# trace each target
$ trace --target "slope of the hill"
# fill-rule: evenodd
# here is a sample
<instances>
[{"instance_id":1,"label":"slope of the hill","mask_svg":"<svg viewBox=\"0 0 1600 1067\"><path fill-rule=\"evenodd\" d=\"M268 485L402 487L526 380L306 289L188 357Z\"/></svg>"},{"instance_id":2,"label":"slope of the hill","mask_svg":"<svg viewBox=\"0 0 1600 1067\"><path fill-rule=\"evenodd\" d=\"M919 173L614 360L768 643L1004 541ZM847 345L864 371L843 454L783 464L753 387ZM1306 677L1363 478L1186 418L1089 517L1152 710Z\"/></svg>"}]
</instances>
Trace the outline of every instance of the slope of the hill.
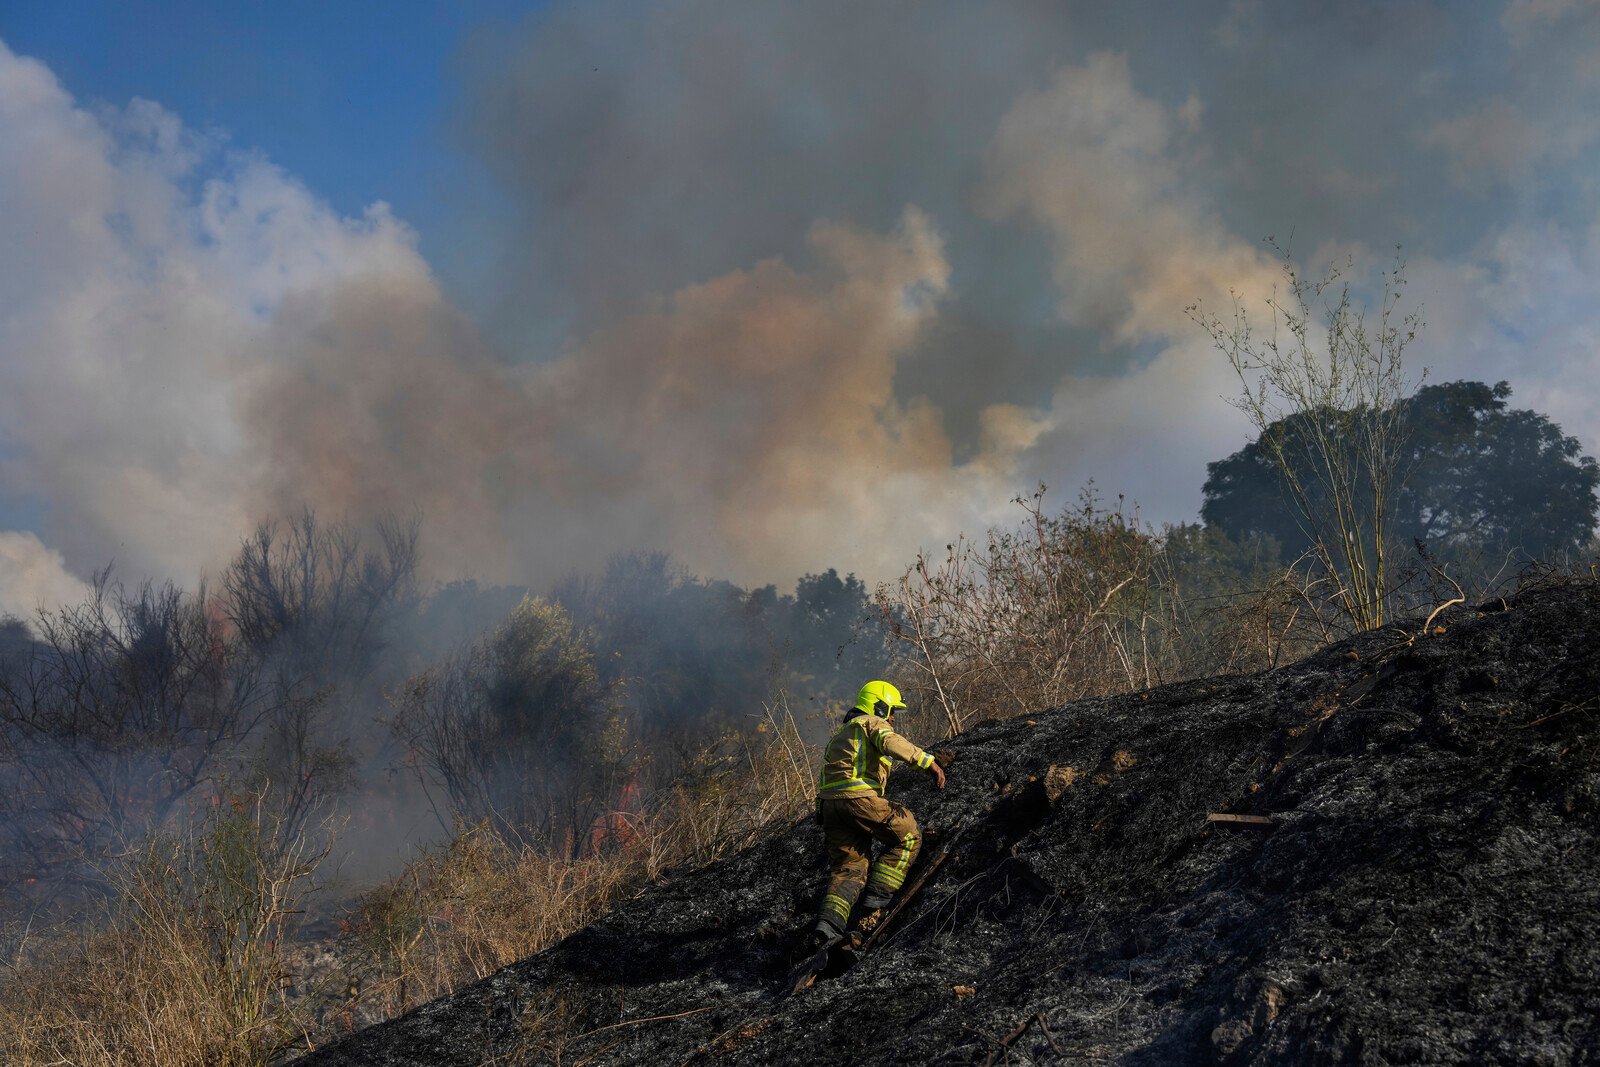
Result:
<instances>
[{"instance_id":1,"label":"slope of the hill","mask_svg":"<svg viewBox=\"0 0 1600 1067\"><path fill-rule=\"evenodd\" d=\"M795 939L810 920L822 871L818 830L802 823L731 859L653 887L591 927L491 978L299 1061L304 1067L510 1063L617 1064L836 1064L1030 1062L1215 1063L1585 1062L1600 1058L1600 590L1590 583L1527 592L1499 611L1448 610L1424 636L1419 623L1364 636L1272 673L1184 684L983 724L963 737L946 792L902 769L893 786L933 835L966 824L953 852L882 945L853 969L792 999L777 995ZM1273 816L1272 828L1233 828L1207 823L1208 811Z\"/></svg>"}]
</instances>

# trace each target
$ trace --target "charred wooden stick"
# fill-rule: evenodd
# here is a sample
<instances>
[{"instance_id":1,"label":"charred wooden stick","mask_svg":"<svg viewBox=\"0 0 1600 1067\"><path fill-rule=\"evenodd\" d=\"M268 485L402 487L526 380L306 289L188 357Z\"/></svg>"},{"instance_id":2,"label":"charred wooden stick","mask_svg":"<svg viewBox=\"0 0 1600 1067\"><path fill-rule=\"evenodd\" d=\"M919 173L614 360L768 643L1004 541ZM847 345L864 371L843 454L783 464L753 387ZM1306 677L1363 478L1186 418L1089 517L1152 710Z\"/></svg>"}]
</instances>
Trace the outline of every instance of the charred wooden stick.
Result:
<instances>
[{"instance_id":1,"label":"charred wooden stick","mask_svg":"<svg viewBox=\"0 0 1600 1067\"><path fill-rule=\"evenodd\" d=\"M878 939L903 909L917 894L932 874L936 872L950 854L946 852L941 852L933 858L914 882L903 892L885 917L871 933L863 944L858 954L864 954Z\"/></svg>"},{"instance_id":2,"label":"charred wooden stick","mask_svg":"<svg viewBox=\"0 0 1600 1067\"><path fill-rule=\"evenodd\" d=\"M1270 828L1277 823L1273 818L1266 816L1220 813L1207 813L1207 823L1253 827Z\"/></svg>"},{"instance_id":3,"label":"charred wooden stick","mask_svg":"<svg viewBox=\"0 0 1600 1067\"><path fill-rule=\"evenodd\" d=\"M885 931L904 908L919 892L926 883L952 853L952 849L971 823L970 818L956 827L945 843L941 844L940 850L928 863L914 881L899 894L899 898L884 918L870 934L857 954L863 956Z\"/></svg>"},{"instance_id":4,"label":"charred wooden stick","mask_svg":"<svg viewBox=\"0 0 1600 1067\"><path fill-rule=\"evenodd\" d=\"M998 1048L993 1050L984 1062L984 1067L994 1067L1001 1057L1007 1054L1010 1045L1024 1034L1030 1025L1042 1017L1038 1013L1027 1018L1012 1031L998 1040Z\"/></svg>"},{"instance_id":5,"label":"charred wooden stick","mask_svg":"<svg viewBox=\"0 0 1600 1067\"><path fill-rule=\"evenodd\" d=\"M1040 1030L1053 1051L1060 1055L1065 1055L1061 1048L1057 1045L1044 1017L1041 1011L1035 1015Z\"/></svg>"}]
</instances>

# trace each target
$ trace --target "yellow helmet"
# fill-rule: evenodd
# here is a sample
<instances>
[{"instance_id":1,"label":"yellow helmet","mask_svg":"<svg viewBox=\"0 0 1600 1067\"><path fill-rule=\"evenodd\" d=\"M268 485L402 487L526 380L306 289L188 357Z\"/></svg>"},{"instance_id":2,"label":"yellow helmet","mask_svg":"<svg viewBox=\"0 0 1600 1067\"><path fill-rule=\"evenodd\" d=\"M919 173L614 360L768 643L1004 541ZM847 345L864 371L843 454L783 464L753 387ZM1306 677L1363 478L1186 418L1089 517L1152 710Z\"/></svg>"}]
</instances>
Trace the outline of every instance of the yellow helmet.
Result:
<instances>
[{"instance_id":1,"label":"yellow helmet","mask_svg":"<svg viewBox=\"0 0 1600 1067\"><path fill-rule=\"evenodd\" d=\"M877 680L866 683L860 690L854 708L861 712L887 718L897 710L906 707L897 688L888 682Z\"/></svg>"}]
</instances>

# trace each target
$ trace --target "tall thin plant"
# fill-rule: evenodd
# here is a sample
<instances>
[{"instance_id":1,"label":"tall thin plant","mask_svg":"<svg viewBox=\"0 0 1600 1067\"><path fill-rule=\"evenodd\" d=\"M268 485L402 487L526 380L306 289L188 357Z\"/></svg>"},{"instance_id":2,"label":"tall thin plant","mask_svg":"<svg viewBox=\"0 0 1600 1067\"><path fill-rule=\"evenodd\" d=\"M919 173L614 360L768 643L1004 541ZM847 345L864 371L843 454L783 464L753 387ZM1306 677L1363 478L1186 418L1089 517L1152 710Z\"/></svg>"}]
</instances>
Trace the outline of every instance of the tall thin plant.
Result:
<instances>
[{"instance_id":1,"label":"tall thin plant","mask_svg":"<svg viewBox=\"0 0 1600 1067\"><path fill-rule=\"evenodd\" d=\"M1418 312L1400 308L1406 281L1403 260L1385 273L1375 324L1354 301L1348 279L1350 263L1312 280L1302 276L1286 254L1282 255L1287 294L1267 298L1270 328L1259 335L1242 300L1236 295L1229 323L1195 303L1188 308L1191 318L1206 331L1238 377L1241 393L1230 400L1260 432L1263 449L1280 476L1312 549L1311 557L1332 591L1328 599L1356 630L1372 630L1385 624L1396 555L1387 522L1405 474L1406 439L1403 402L1409 391L1402 355L1423 325Z\"/></svg>"}]
</instances>

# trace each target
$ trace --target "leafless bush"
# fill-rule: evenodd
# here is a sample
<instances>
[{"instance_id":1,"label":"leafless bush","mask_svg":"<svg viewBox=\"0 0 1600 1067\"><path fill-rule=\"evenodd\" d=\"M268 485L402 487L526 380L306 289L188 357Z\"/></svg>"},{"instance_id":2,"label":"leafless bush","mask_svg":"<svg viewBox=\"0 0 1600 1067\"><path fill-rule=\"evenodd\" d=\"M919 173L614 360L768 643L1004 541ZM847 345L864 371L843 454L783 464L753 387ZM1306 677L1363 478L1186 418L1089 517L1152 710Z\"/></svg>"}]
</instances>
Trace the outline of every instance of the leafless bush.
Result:
<instances>
[{"instance_id":1,"label":"leafless bush","mask_svg":"<svg viewBox=\"0 0 1600 1067\"><path fill-rule=\"evenodd\" d=\"M191 597L171 585L144 585L131 592L101 573L87 602L38 616L39 639L0 680L0 851L15 867L6 873L12 879L54 874L106 855L117 844L136 840L148 828L165 826L181 804L218 774L274 708L255 662L239 651L207 604L204 588Z\"/></svg>"},{"instance_id":2,"label":"leafless bush","mask_svg":"<svg viewBox=\"0 0 1600 1067\"><path fill-rule=\"evenodd\" d=\"M1172 671L1159 644L1152 648L1152 632L1169 610L1157 538L1120 511L1101 510L1087 495L1076 510L1052 517L1042 509L1043 487L1028 498L1017 498L1027 517L1017 530L991 530L982 545L962 537L948 547L942 562L922 554L896 584L880 586L877 598L893 635L900 643L897 678L928 707L942 710L950 735L975 718L1034 710L1091 694L1146 685Z\"/></svg>"},{"instance_id":3,"label":"leafless bush","mask_svg":"<svg viewBox=\"0 0 1600 1067\"><path fill-rule=\"evenodd\" d=\"M308 1000L284 995L292 979L283 954L311 874L322 857L302 835L291 836L260 795L232 798L216 807L195 833L153 835L139 850L118 862L108 874L113 892L102 922L53 932L49 941L25 935L17 938L0 973L0 1060L18 1067L71 1064L83 1067L119 1067L157 1063L174 1067L261 1067L304 1040L309 1031Z\"/></svg>"},{"instance_id":4,"label":"leafless bush","mask_svg":"<svg viewBox=\"0 0 1600 1067\"><path fill-rule=\"evenodd\" d=\"M410 763L425 786L444 793L434 807L444 825L491 824L499 835L512 840L530 837L546 850L566 850L575 857L585 848L587 831L615 793L623 777L622 731L612 688L602 684L586 639L560 606L530 596L496 632L441 665L412 677L395 697L394 731L408 749Z\"/></svg>"},{"instance_id":5,"label":"leafless bush","mask_svg":"<svg viewBox=\"0 0 1600 1067\"><path fill-rule=\"evenodd\" d=\"M224 611L242 640L257 653L279 656L303 674L327 673L336 662L339 671L360 675L368 672L381 650L384 617L412 595L417 566L418 525L388 518L379 520L368 537L347 523L323 523L308 509L288 523L262 522L222 575Z\"/></svg>"},{"instance_id":6,"label":"leafless bush","mask_svg":"<svg viewBox=\"0 0 1600 1067\"><path fill-rule=\"evenodd\" d=\"M1406 478L1407 429L1404 399L1410 387L1403 372L1403 352L1423 326L1418 313L1401 313L1399 301L1407 281L1402 260L1386 275L1375 324L1369 326L1365 313L1353 303L1345 272L1335 269L1315 281L1301 276L1285 253L1282 265L1288 296L1267 299L1270 328L1264 335L1256 332L1244 304L1236 298L1231 323L1195 304L1186 310L1209 335L1238 377L1242 393L1232 401L1261 432L1261 446L1280 476L1311 547L1309 555L1326 604L1331 604L1357 631L1381 627L1390 613L1396 548L1389 525L1394 501Z\"/></svg>"},{"instance_id":7,"label":"leafless bush","mask_svg":"<svg viewBox=\"0 0 1600 1067\"><path fill-rule=\"evenodd\" d=\"M413 599L418 556L418 525L385 517L365 532L343 522L325 523L307 509L287 523L260 523L223 574L220 607L242 645L262 666L262 673L273 692L273 712L251 761L257 781L275 783L274 796L289 817L301 817L317 803L349 785L356 759L344 739L353 725L365 725L381 703L380 686L369 682L384 664L390 622Z\"/></svg>"},{"instance_id":8,"label":"leafless bush","mask_svg":"<svg viewBox=\"0 0 1600 1067\"><path fill-rule=\"evenodd\" d=\"M1044 487L1017 501L1026 516L1018 528L990 530L982 544L964 537L947 546L943 560L920 556L898 582L878 588L879 609L899 650L892 669L917 706L938 713L949 735L982 718L1027 712L1090 696L1132 690L1186 678L1275 665L1287 650L1306 650L1320 642L1305 606L1309 591L1257 549L1229 544L1219 533L1179 526L1158 534L1119 508L1104 509L1086 492L1077 507L1054 516L1044 512Z\"/></svg>"}]
</instances>

